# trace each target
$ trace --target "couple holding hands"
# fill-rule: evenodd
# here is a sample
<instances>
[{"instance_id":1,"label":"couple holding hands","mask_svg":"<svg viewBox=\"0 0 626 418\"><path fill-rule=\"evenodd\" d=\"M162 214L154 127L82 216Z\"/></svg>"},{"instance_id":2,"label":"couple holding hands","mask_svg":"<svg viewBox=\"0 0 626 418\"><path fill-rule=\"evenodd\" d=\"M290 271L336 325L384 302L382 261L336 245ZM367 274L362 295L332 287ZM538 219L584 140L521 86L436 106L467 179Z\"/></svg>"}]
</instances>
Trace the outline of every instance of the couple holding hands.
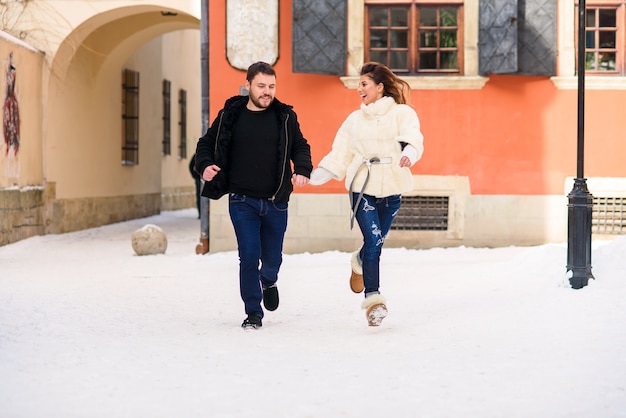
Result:
<instances>
[{"instance_id":1,"label":"couple holding hands","mask_svg":"<svg viewBox=\"0 0 626 418\"><path fill-rule=\"evenodd\" d=\"M423 139L417 114L407 103L410 87L383 64L372 62L362 65L357 91L361 99L360 108L349 115L337 131L331 150L313 171L309 144L302 133L293 107L276 100L276 73L272 66L262 61L248 67L246 79L249 96L235 96L228 99L205 134L197 143L195 169L204 179L202 195L216 200L229 193L229 212L238 243L240 292L247 315L242 324L243 329L256 329L262 326L264 310L272 311L278 308L279 298L277 285L287 221L288 200L294 186L320 185L332 180L344 180L350 197L352 212L351 227L355 218L363 236L362 247L352 254L350 286L355 293L365 292L362 306L370 326L378 326L388 313L385 299L380 293L380 256L385 238L401 205L401 194L412 190L412 175L410 168L423 154Z\"/></svg>"}]
</instances>

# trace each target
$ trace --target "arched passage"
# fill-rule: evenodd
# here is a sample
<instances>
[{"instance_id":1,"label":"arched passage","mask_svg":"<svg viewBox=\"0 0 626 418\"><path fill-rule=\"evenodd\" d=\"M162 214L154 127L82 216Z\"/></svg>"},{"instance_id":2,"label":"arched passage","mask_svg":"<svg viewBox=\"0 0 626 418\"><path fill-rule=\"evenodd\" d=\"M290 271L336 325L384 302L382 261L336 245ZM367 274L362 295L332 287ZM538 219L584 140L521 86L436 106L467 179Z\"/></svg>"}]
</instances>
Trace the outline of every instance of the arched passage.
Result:
<instances>
[{"instance_id":1,"label":"arched passage","mask_svg":"<svg viewBox=\"0 0 626 418\"><path fill-rule=\"evenodd\" d=\"M50 224L58 226L60 232L149 215L159 211L164 178L175 189L178 180L184 184L188 180L187 163L176 158L166 159L161 154L161 144L163 120L162 81L167 78L175 86L186 91L190 103L187 123L192 130L188 140L193 141L198 136L200 124L200 22L198 18L183 11L168 10L155 6L130 6L110 10L90 17L65 37L51 61L45 110L44 135L44 177L55 194L49 210ZM121 165L122 121L122 72L125 67L140 72L140 97L139 164L131 167ZM172 128L176 127L178 88L172 95Z\"/></svg>"}]
</instances>

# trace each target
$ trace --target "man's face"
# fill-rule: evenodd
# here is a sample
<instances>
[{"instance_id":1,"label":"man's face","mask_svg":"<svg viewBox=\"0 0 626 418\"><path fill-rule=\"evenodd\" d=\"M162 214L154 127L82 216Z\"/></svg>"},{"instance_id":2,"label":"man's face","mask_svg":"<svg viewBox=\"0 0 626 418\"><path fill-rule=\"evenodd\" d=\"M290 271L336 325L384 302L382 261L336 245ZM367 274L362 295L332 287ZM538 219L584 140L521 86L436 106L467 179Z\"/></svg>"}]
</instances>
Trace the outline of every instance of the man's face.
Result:
<instances>
[{"instance_id":1,"label":"man's face","mask_svg":"<svg viewBox=\"0 0 626 418\"><path fill-rule=\"evenodd\" d=\"M274 99L276 87L276 77L272 75L268 75L263 73L258 73L251 81L246 83L246 86L249 92L249 99L247 107L251 110L258 111L268 108Z\"/></svg>"}]
</instances>

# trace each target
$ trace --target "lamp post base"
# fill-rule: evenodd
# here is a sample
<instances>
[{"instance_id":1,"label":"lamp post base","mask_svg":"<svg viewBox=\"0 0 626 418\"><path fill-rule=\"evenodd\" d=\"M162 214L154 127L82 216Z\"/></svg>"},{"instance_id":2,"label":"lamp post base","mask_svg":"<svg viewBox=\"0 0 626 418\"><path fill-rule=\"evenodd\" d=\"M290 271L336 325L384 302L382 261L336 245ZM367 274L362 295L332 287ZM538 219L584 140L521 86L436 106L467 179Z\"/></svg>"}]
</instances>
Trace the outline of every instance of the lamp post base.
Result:
<instances>
[{"instance_id":1,"label":"lamp post base","mask_svg":"<svg viewBox=\"0 0 626 418\"><path fill-rule=\"evenodd\" d=\"M575 178L573 190L568 194L568 241L567 264L567 271L572 271L572 276L570 280L571 287L575 289L579 289L587 285L589 278L594 278L591 269L591 237L592 217L593 197L588 190L585 178Z\"/></svg>"}]
</instances>

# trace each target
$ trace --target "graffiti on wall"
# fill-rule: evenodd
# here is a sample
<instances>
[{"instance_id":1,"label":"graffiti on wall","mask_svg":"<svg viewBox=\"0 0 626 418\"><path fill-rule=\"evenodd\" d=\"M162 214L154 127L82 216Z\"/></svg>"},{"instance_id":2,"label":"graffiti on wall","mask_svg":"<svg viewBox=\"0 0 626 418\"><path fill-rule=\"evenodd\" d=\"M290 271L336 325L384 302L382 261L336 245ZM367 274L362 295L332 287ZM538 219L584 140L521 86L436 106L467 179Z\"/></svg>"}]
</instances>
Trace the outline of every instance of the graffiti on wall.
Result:
<instances>
[{"instance_id":1,"label":"graffiti on wall","mask_svg":"<svg viewBox=\"0 0 626 418\"><path fill-rule=\"evenodd\" d=\"M17 159L20 145L20 126L19 105L16 93L16 68L13 63L13 53L9 53L9 64L6 71L6 94L3 106L3 118L4 150L3 154L4 164L4 174L8 177L17 177L19 172Z\"/></svg>"}]
</instances>

